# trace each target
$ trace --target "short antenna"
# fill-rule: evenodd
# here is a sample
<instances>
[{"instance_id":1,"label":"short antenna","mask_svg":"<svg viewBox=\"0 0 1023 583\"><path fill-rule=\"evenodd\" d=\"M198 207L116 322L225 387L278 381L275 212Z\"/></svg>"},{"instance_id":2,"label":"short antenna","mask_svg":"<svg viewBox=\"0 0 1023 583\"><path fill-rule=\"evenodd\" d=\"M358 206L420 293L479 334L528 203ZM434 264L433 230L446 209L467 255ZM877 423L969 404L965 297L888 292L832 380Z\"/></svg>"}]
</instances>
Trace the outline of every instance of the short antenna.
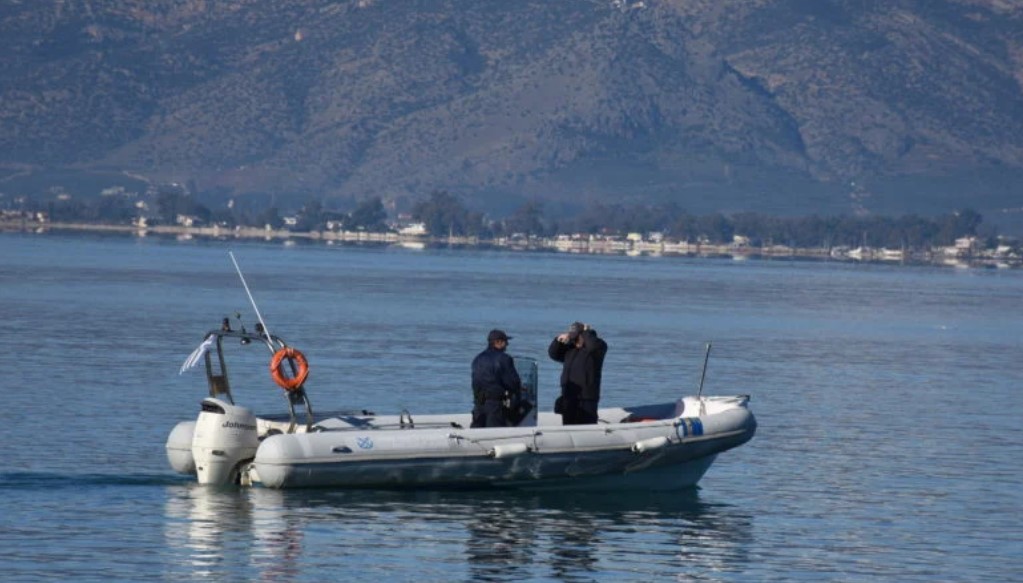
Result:
<instances>
[{"instance_id":1,"label":"short antenna","mask_svg":"<svg viewBox=\"0 0 1023 583\"><path fill-rule=\"evenodd\" d=\"M270 339L271 338L269 329L266 325L253 297L245 279L232 251L229 251L229 255L239 276L247 295L259 321L262 326L265 337L266 344L272 353L275 352Z\"/></svg>"}]
</instances>

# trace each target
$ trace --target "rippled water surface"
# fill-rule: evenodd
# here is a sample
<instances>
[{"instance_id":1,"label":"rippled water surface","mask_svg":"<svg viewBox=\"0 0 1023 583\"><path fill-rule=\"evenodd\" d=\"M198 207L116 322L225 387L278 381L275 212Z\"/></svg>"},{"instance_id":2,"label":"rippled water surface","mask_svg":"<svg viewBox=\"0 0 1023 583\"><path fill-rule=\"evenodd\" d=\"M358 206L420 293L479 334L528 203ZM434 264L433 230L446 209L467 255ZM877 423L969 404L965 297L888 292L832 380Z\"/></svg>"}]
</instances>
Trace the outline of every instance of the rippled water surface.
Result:
<instances>
[{"instance_id":1,"label":"rippled water surface","mask_svg":"<svg viewBox=\"0 0 1023 583\"><path fill-rule=\"evenodd\" d=\"M188 241L148 238L0 234L0 349L5 356L0 423L0 579L6 581L404 581L684 581L1023 581L1023 428L1015 400L1023 387L1023 273L1016 270L971 270L808 262L581 256L490 251ZM223 317L238 312L251 327L254 315L226 252L234 250L269 328L306 353L313 367L308 385L313 407L425 413L467 409L469 405L468 364L493 326L512 334L512 353L541 358L541 406L552 406L559 370L543 358L549 338L575 319L591 323L608 341L603 405L666 401L697 390L706 342L713 342L705 393L750 395L760 425L754 441L720 456L697 488L668 495L633 492L599 496L482 492L271 491L200 488L169 470L162 447L175 422L194 417L206 387L200 371L177 374L184 358ZM236 399L260 411L281 411L284 399L267 377L265 351L243 350L233 366Z\"/></svg>"}]
</instances>

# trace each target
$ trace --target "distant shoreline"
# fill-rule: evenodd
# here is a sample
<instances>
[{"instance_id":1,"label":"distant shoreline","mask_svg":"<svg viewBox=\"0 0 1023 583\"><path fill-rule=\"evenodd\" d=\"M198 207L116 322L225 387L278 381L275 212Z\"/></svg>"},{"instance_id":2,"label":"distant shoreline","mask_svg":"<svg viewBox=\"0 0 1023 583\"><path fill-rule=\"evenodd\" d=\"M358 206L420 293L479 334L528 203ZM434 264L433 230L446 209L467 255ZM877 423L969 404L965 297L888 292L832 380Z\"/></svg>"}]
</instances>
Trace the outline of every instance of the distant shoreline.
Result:
<instances>
[{"instance_id":1,"label":"distant shoreline","mask_svg":"<svg viewBox=\"0 0 1023 583\"><path fill-rule=\"evenodd\" d=\"M44 233L50 231L71 231L127 234L141 236L153 235L183 238L278 240L283 242L298 240L321 241L327 243L367 243L418 248L445 246L493 247L511 250L532 251L548 251L579 254L650 256L709 257L741 259L755 258L812 260L917 265L945 265L954 267L1023 268L1023 259L1014 257L956 256L928 250L881 256L881 249L869 249L856 256L838 254L831 248L797 248L779 245L763 246L744 246L666 241L634 241L616 238L587 239L562 237L552 238L543 237L483 239L465 236L435 237L420 235L404 235L392 232L373 232L291 231L286 229L200 227L160 225L141 228L130 225L114 225L83 223L43 223L25 220L0 221L0 232Z\"/></svg>"}]
</instances>

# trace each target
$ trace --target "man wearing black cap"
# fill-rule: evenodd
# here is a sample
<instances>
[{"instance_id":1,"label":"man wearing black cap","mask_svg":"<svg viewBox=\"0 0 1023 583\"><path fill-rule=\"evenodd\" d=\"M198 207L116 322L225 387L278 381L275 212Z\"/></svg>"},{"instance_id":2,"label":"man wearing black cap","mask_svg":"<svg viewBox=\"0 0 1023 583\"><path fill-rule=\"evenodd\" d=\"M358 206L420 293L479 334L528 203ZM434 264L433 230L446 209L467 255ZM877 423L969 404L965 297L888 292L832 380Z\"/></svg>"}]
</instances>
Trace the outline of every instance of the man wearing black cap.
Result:
<instances>
[{"instance_id":1,"label":"man wearing black cap","mask_svg":"<svg viewBox=\"0 0 1023 583\"><path fill-rule=\"evenodd\" d=\"M598 422L598 408L603 364L608 346L589 325L579 322L574 322L567 331L554 338L549 347L549 355L551 359L563 363L561 378L561 395L555 404L555 412L561 414L563 425L594 424Z\"/></svg>"},{"instance_id":2,"label":"man wearing black cap","mask_svg":"<svg viewBox=\"0 0 1023 583\"><path fill-rule=\"evenodd\" d=\"M511 400L511 409L517 408L522 385L513 360L505 351L511 338L502 330L494 329L487 335L488 347L476 356L472 363L472 386L474 398L474 404L471 427L503 427L508 425L503 408L503 401L507 398Z\"/></svg>"}]
</instances>

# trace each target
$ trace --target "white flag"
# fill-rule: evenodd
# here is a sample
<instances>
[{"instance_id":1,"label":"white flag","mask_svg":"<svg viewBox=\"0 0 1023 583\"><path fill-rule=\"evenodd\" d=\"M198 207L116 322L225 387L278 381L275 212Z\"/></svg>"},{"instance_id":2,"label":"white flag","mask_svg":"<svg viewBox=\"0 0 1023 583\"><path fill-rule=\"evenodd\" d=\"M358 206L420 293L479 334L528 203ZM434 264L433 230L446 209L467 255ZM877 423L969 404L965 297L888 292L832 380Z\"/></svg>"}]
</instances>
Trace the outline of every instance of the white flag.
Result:
<instances>
[{"instance_id":1,"label":"white flag","mask_svg":"<svg viewBox=\"0 0 1023 583\"><path fill-rule=\"evenodd\" d=\"M213 334L209 334L204 340L189 356L183 364L179 371L179 375L184 373L187 370L197 365L200 360L211 348L216 340L216 336Z\"/></svg>"}]
</instances>

